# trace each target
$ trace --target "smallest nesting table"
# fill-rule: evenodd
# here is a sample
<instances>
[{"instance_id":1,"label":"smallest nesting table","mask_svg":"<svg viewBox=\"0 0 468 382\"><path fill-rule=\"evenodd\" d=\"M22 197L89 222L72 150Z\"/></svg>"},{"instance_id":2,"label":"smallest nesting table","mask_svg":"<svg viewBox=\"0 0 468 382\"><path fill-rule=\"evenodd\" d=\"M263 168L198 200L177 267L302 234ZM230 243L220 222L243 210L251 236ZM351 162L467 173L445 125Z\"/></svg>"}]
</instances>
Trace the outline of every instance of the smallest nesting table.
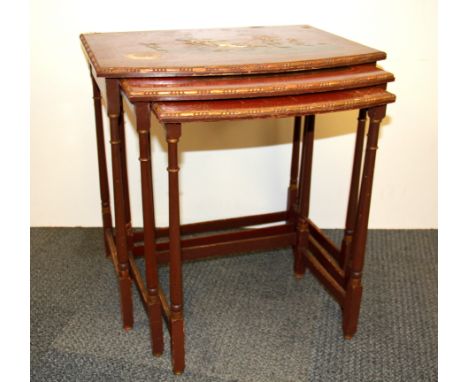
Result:
<instances>
[{"instance_id":1,"label":"smallest nesting table","mask_svg":"<svg viewBox=\"0 0 468 382\"><path fill-rule=\"evenodd\" d=\"M386 83L393 80L393 75L376 67L376 61L385 58L385 54L308 26L289 27L242 28L218 30L166 31L82 35L82 41L91 64L95 104L101 195L106 249L113 262L119 279L123 322L126 329L133 326L131 284L134 279L149 316L153 354L158 355L163 352L162 318L166 319L171 337L171 350L174 373L181 373L185 366L182 273L182 261L242 252L291 246L294 254L294 273L301 278L307 268L312 272L342 307L344 336L349 339L356 333L362 289L361 281L379 127L388 103L394 102L395 96L386 91ZM283 211L184 225L180 224L178 143L182 133L182 125L189 122L294 117L291 170L286 207ZM344 238L340 249L308 218L315 114L353 109L359 110L355 150ZM135 231L131 224L124 131L120 90L135 107L139 143L144 232ZM165 128L168 148L169 207L169 227L157 229L154 216L150 131L151 111ZM112 175L114 191L115 231L112 227L100 101L101 91L106 94L112 149ZM170 298L166 297L159 286L158 265L168 262L170 270ZM134 258L143 255L145 260L145 279L139 272ZM367 117L369 121L364 163L362 164ZM251 228L267 223L276 223L269 227Z\"/></svg>"}]
</instances>

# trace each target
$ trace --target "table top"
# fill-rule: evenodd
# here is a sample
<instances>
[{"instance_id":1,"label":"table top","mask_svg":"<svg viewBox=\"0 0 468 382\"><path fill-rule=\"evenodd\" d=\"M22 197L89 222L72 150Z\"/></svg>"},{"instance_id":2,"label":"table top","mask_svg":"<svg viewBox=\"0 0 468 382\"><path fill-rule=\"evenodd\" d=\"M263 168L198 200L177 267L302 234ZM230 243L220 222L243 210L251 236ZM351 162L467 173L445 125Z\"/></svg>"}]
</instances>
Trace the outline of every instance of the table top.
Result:
<instances>
[{"instance_id":1,"label":"table top","mask_svg":"<svg viewBox=\"0 0 468 382\"><path fill-rule=\"evenodd\" d=\"M378 68L373 64L364 64L354 66L266 75L262 74L237 76L222 76L155 78L140 78L122 79L120 83L124 93L131 102L146 101L206 100L213 99L246 98L324 92L384 84L394 80L394 76L390 73Z\"/></svg>"},{"instance_id":2,"label":"table top","mask_svg":"<svg viewBox=\"0 0 468 382\"><path fill-rule=\"evenodd\" d=\"M89 60L98 77L126 78L131 77L166 77L220 75L234 75L250 73L274 73L346 66L368 63L373 63L386 57L385 53L306 25L291 26L252 27L213 29L144 31L138 32L94 33L79 35Z\"/></svg>"},{"instance_id":3,"label":"table top","mask_svg":"<svg viewBox=\"0 0 468 382\"><path fill-rule=\"evenodd\" d=\"M156 102L152 107L158 119L163 123L178 122L189 122L265 118L274 118L313 114L365 108L388 104L394 102L397 97L385 90L385 85L371 87L300 95L257 98L249 99L238 99L194 101Z\"/></svg>"}]
</instances>

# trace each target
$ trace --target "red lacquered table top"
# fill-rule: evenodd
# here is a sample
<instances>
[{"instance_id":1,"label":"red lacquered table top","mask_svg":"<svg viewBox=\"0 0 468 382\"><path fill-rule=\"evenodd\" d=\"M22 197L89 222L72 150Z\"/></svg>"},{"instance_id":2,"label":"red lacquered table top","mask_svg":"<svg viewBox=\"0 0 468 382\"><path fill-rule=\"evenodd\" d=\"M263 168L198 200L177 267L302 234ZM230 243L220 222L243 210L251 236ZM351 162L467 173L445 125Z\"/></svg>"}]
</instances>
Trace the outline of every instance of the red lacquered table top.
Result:
<instances>
[{"instance_id":1,"label":"red lacquered table top","mask_svg":"<svg viewBox=\"0 0 468 382\"><path fill-rule=\"evenodd\" d=\"M307 25L292 26L253 27L187 30L170 30L135 32L101 33L84 34L80 36L83 46L97 76L118 78L135 77L162 77L245 74L250 73L273 73L348 66L366 63L373 63L386 57L386 53L365 46Z\"/></svg>"}]
</instances>

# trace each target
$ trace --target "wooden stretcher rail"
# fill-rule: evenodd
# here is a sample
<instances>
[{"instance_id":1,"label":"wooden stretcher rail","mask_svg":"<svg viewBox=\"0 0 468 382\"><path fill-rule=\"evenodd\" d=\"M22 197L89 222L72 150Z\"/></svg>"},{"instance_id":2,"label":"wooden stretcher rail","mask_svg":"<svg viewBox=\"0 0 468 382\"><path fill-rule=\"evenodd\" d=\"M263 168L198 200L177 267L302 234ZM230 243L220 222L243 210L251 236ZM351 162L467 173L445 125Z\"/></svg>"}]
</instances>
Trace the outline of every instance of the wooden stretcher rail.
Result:
<instances>
[{"instance_id":1,"label":"wooden stretcher rail","mask_svg":"<svg viewBox=\"0 0 468 382\"><path fill-rule=\"evenodd\" d=\"M313 223L310 219L306 219L309 227L309 232L312 237L341 265L342 258L342 254L340 250L335 245L323 232L320 228Z\"/></svg>"},{"instance_id":2,"label":"wooden stretcher rail","mask_svg":"<svg viewBox=\"0 0 468 382\"><path fill-rule=\"evenodd\" d=\"M163 316L166 322L169 333L171 332L171 327L170 323L171 315L170 306L165 295L163 290L162 289L160 284L158 288L159 297L161 304L161 305Z\"/></svg>"},{"instance_id":3,"label":"wooden stretcher rail","mask_svg":"<svg viewBox=\"0 0 468 382\"><path fill-rule=\"evenodd\" d=\"M322 247L318 243L311 235L308 235L308 240L309 248L316 258L327 271L340 285L344 287L345 283L345 277L344 272L334 258Z\"/></svg>"},{"instance_id":4,"label":"wooden stretcher rail","mask_svg":"<svg viewBox=\"0 0 468 382\"><path fill-rule=\"evenodd\" d=\"M161 304L162 309L165 315L169 318L170 316L170 306L165 295L163 290L161 286L159 284L158 294L159 292L159 297Z\"/></svg>"},{"instance_id":5,"label":"wooden stretcher rail","mask_svg":"<svg viewBox=\"0 0 468 382\"><path fill-rule=\"evenodd\" d=\"M145 306L145 309L148 303L148 295L147 290L140 272L136 263L133 255L129 253L129 261L130 269L132 277L136 283L136 285Z\"/></svg>"},{"instance_id":6,"label":"wooden stretcher rail","mask_svg":"<svg viewBox=\"0 0 468 382\"><path fill-rule=\"evenodd\" d=\"M245 252L263 251L271 249L275 249L289 246L294 244L296 239L296 234L292 232L256 238L248 238L243 240L239 239L235 241L211 244L183 249L183 260L193 260L211 257L216 257L228 255L233 255ZM163 263L167 255L167 251L160 254Z\"/></svg>"},{"instance_id":7,"label":"wooden stretcher rail","mask_svg":"<svg viewBox=\"0 0 468 382\"><path fill-rule=\"evenodd\" d=\"M278 241L277 237L282 237L286 234L295 234L294 228L290 223L277 226L252 229L246 229L192 238L183 239L181 243L183 260L192 260L194 255L197 259L205 257L202 252L207 251L206 257L216 256L216 254L207 248L224 248L222 253L229 254L229 246L236 247L238 241L241 241L266 238ZM169 244L166 240L165 242L157 243L156 248L158 259L158 263L167 263L169 259L168 254ZM133 252L134 256L142 256L144 253L144 245L139 245L134 247ZM278 242L282 243L284 238ZM255 248L251 250L259 250ZM223 255L220 252L219 256Z\"/></svg>"},{"instance_id":8,"label":"wooden stretcher rail","mask_svg":"<svg viewBox=\"0 0 468 382\"><path fill-rule=\"evenodd\" d=\"M294 244L296 239L296 234L293 232L289 232L260 237L251 237L224 242L201 245L185 248L182 251L183 261L188 261L206 258L238 254L242 252L253 252L280 248L290 246ZM169 255L168 250L165 250L157 253L158 260L158 264L167 264L169 261ZM142 247L136 247L136 252L142 252Z\"/></svg>"},{"instance_id":9,"label":"wooden stretcher rail","mask_svg":"<svg viewBox=\"0 0 468 382\"><path fill-rule=\"evenodd\" d=\"M112 230L106 230L105 233L105 238L111 255L111 259L116 273L118 276L119 272L117 255L117 251L115 243L113 233L112 235Z\"/></svg>"},{"instance_id":10,"label":"wooden stretcher rail","mask_svg":"<svg viewBox=\"0 0 468 382\"><path fill-rule=\"evenodd\" d=\"M186 248L200 246L245 239L266 236L270 236L284 233L293 232L294 230L293 226L289 224L284 225L253 229L243 229L238 231L215 234L192 238L182 239L182 249ZM169 250L169 242L164 243L158 243L156 246L157 251Z\"/></svg>"},{"instance_id":11,"label":"wooden stretcher rail","mask_svg":"<svg viewBox=\"0 0 468 382\"><path fill-rule=\"evenodd\" d=\"M129 258L130 270L132 277L136 284L138 293L139 293L145 309L146 310L148 309L148 305L149 299L148 292L137 264L133 255L129 253ZM161 303L161 309L169 331L170 332L171 325L168 323L171 319L171 313L169 304L160 284L158 290L158 297Z\"/></svg>"},{"instance_id":12,"label":"wooden stretcher rail","mask_svg":"<svg viewBox=\"0 0 468 382\"><path fill-rule=\"evenodd\" d=\"M288 212L284 211L276 212L264 214L239 217L227 219L214 220L210 221L181 225L181 235L201 233L208 231L212 231L230 229L278 222L287 220L287 216ZM156 236L159 238L168 236L168 227L156 228ZM135 232L133 237L135 243L143 241L143 232Z\"/></svg>"},{"instance_id":13,"label":"wooden stretcher rail","mask_svg":"<svg viewBox=\"0 0 468 382\"><path fill-rule=\"evenodd\" d=\"M303 252L305 256L306 264L310 270L324 286L340 305L343 305L345 298L345 290L326 270L310 251L306 249Z\"/></svg>"}]
</instances>

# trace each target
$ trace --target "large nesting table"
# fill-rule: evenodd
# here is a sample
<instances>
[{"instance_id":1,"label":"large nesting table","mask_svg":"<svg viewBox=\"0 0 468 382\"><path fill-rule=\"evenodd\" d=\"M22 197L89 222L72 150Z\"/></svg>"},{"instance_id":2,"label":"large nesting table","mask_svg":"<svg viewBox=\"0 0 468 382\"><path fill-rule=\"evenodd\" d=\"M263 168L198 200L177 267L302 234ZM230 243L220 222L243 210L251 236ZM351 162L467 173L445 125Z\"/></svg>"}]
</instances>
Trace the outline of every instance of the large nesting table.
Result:
<instances>
[{"instance_id":1,"label":"large nesting table","mask_svg":"<svg viewBox=\"0 0 468 382\"><path fill-rule=\"evenodd\" d=\"M342 307L344 338L350 338L356 333L362 292L361 282L379 127L385 115L387 104L395 101L395 96L385 90L387 83L394 80L393 75L377 67L376 62L386 58L386 54L306 25L296 26L85 34L81 40L89 62L93 85L102 212L106 253L112 259L119 282L123 326L128 330L133 324L131 289L134 280L149 316L153 354L160 355L163 351L162 320L167 321L171 339L171 350L174 373L181 373L185 369L182 263L189 260L292 246L295 276L301 278L308 268ZM282 118L293 117L291 173L285 210L265 214L188 224L180 223L178 143L185 123L261 118ZM341 246L337 246L308 218L315 115L343 110L359 110L345 231ZM135 109L139 141L144 231L132 228L121 94L128 98ZM150 131L151 112L165 128L168 148L169 227L159 227L155 224ZM112 220L101 108L101 93L107 98L106 106L109 119L115 224ZM169 263L169 299L159 286L158 265ZM139 272L135 259L144 255L145 277ZM366 125L369 118L368 133L364 151Z\"/></svg>"}]
</instances>

